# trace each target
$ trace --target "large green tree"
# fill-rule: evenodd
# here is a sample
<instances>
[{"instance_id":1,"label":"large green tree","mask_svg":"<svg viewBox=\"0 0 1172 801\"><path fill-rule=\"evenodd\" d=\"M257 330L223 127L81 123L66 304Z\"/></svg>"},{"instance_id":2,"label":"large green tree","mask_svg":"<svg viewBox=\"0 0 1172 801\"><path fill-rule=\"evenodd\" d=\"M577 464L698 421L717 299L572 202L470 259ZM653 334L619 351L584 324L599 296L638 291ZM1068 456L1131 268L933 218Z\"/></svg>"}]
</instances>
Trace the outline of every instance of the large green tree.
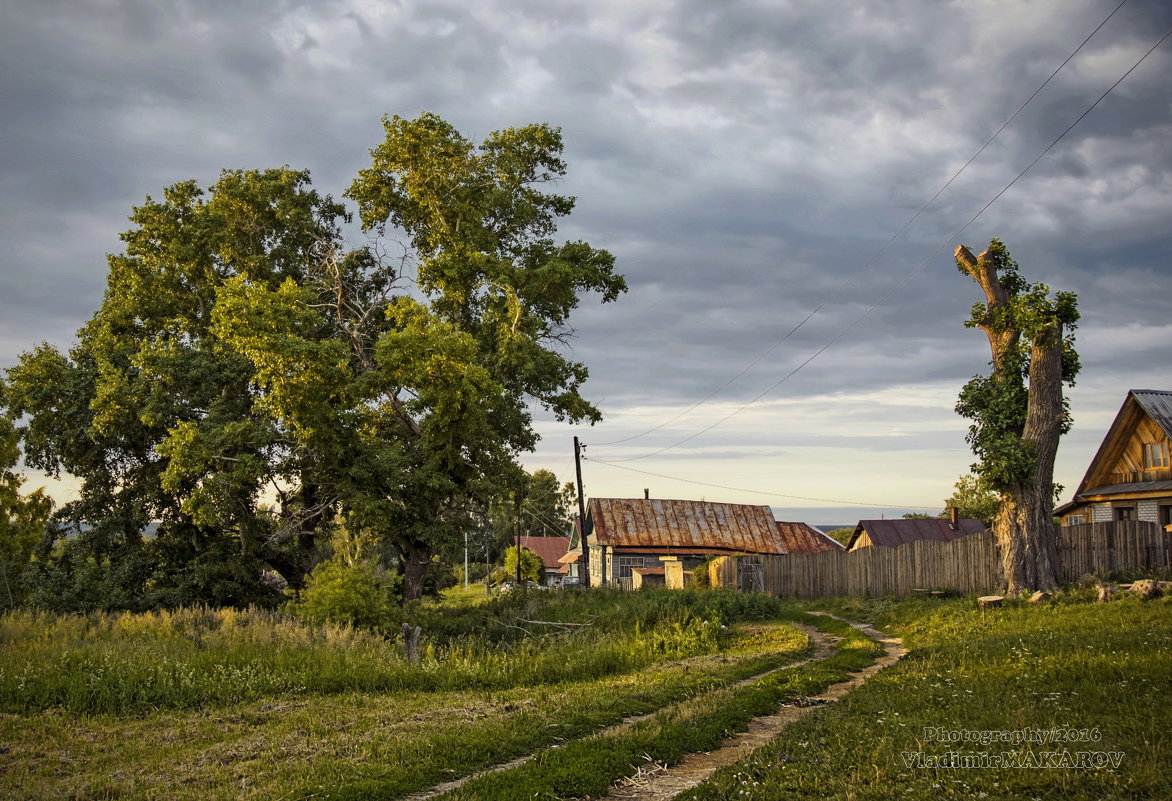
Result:
<instances>
[{"instance_id":1,"label":"large green tree","mask_svg":"<svg viewBox=\"0 0 1172 801\"><path fill-rule=\"evenodd\" d=\"M76 592L74 604L120 607L200 601L254 603L272 591L259 577L266 565L300 588L318 556L320 538L336 519L387 542L404 568L406 597L418 597L435 552L461 534L496 491L520 474L515 457L536 443L527 404L533 398L562 419L595 421L600 413L578 393L587 369L561 355L570 313L586 290L613 301L626 287L609 254L582 243L553 244L554 219L571 211L574 199L542 192L541 186L564 175L559 130L541 124L499 131L477 148L433 114L386 121L387 137L349 192L362 209L364 227L405 239L403 254L388 259L381 238L347 251L340 230L349 217L343 206L311 189L308 173L283 169L227 172L206 193L193 182L178 184L133 211L124 253L109 257L109 284L102 304L67 354L43 344L9 371L12 410L28 420L23 432L28 465L81 478L81 498L64 509L42 548L46 584L100 587ZM162 523L151 540L141 534L152 519Z\"/></svg>"},{"instance_id":2,"label":"large green tree","mask_svg":"<svg viewBox=\"0 0 1172 801\"><path fill-rule=\"evenodd\" d=\"M1067 292L1052 293L1045 284L1027 282L1002 242L995 238L978 258L962 245L954 254L959 269L979 283L987 301L975 304L966 326L979 328L986 333L992 351L991 374L975 377L962 389L956 409L959 414L972 420L968 440L979 461L971 467L983 486L1000 494L1000 502L992 524L1002 554L1002 565L1008 594L1058 588L1057 531L1052 517L1056 490L1053 480L1054 460L1061 435L1068 431L1071 423L1062 387L1072 383L1080 367L1072 336L1079 316L1075 294Z\"/></svg>"},{"instance_id":3,"label":"large green tree","mask_svg":"<svg viewBox=\"0 0 1172 801\"><path fill-rule=\"evenodd\" d=\"M18 431L12 420L4 411L6 394L4 384L0 381L0 609L14 607L24 599L26 589L21 578L43 533L52 509L52 502L41 488L27 494L22 491L24 479L16 469L20 457Z\"/></svg>"},{"instance_id":4,"label":"large green tree","mask_svg":"<svg viewBox=\"0 0 1172 801\"><path fill-rule=\"evenodd\" d=\"M572 211L575 199L545 190L565 174L560 131L545 124L495 131L477 146L436 115L425 114L416 119L384 118L385 141L372 151L372 166L360 172L347 195L358 202L364 229L385 232L390 225L407 235L422 298L399 297L391 310L395 328L380 340L377 358L391 385L404 388L403 406L410 421L399 430L399 464L384 474L387 482L411 481L415 488L409 493L390 492L376 481L364 499L379 512L367 522L386 521L383 528L407 567L405 591L410 598L421 590L423 575L440 539L469 524L457 514L505 486L519 484L515 458L536 444L528 404L532 399L560 420L597 422L601 413L579 393L588 373L585 366L566 357L561 346L571 334L567 321L583 292L597 292L606 303L627 289L610 253L581 242L555 243L556 220Z\"/></svg>"}]
</instances>

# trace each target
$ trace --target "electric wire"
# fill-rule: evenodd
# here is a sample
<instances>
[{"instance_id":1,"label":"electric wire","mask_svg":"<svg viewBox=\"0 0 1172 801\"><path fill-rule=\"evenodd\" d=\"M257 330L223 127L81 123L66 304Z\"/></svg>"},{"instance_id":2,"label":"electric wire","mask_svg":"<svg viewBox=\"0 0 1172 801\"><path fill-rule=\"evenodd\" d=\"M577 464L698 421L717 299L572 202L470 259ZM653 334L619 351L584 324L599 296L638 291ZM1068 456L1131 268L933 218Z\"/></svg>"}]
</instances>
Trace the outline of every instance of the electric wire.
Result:
<instances>
[{"instance_id":1,"label":"electric wire","mask_svg":"<svg viewBox=\"0 0 1172 801\"><path fill-rule=\"evenodd\" d=\"M928 263L962 234L1027 173L1139 66L1143 61L1172 35L1171 28L1147 52L1079 116L973 216L891 289L833 338L779 380L747 402L717 421L683 439L665 447L639 456L609 460L592 459L592 461L611 463L635 461L655 456L680 446L714 429L759 401L801 370L840 340L926 267Z\"/></svg>"},{"instance_id":2,"label":"electric wire","mask_svg":"<svg viewBox=\"0 0 1172 801\"><path fill-rule=\"evenodd\" d=\"M866 270L880 256L913 224L920 218L923 214L1022 112L1034 99L1085 46L1104 25L1126 4L1127 0L1122 0L1051 74L969 158L881 247L868 257L858 269L845 280L826 298L808 313L793 327L743 369L707 395L680 413L653 427L636 434L609 442L595 443L601 447L620 444L641 438L676 422L710 400L750 371L806 324Z\"/></svg>"}]
</instances>

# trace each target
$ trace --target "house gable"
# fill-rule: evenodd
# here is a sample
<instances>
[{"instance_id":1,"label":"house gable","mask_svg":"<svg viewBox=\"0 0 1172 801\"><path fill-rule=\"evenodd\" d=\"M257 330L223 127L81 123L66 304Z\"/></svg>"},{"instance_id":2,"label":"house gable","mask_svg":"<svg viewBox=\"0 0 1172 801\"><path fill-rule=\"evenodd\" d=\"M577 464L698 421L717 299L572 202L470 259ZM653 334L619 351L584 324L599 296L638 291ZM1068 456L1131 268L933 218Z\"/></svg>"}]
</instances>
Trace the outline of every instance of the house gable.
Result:
<instances>
[{"instance_id":1,"label":"house gable","mask_svg":"<svg viewBox=\"0 0 1172 801\"><path fill-rule=\"evenodd\" d=\"M1169 449L1172 445L1172 392L1149 390L1131 390L1125 400L1076 493L1076 498L1086 495L1094 495L1096 489L1121 485L1172 480L1172 466L1168 462Z\"/></svg>"}]
</instances>

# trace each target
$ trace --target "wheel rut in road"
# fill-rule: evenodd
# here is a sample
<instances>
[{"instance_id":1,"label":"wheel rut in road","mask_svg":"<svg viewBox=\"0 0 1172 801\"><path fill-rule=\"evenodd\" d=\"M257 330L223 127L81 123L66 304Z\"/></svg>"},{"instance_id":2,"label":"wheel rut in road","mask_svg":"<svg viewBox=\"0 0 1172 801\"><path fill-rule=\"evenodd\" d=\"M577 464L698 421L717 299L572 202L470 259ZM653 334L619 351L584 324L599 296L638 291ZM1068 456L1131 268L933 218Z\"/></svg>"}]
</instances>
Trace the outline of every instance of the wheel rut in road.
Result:
<instances>
[{"instance_id":1,"label":"wheel rut in road","mask_svg":"<svg viewBox=\"0 0 1172 801\"><path fill-rule=\"evenodd\" d=\"M835 644L840 638L824 634L814 627L793 623L791 624L808 636L813 647L812 653L805 658L726 685L722 685L721 689L742 687L777 672L796 668L815 662L825 660L835 652ZM505 763L501 763L469 775L437 785L425 791L405 796L400 801L427 801L459 788L468 782L480 777L521 767L535 757L536 753L523 756ZM670 704L652 712L628 717L615 724L581 738L587 740L602 738L620 731L635 724L653 717L674 704Z\"/></svg>"},{"instance_id":2,"label":"wheel rut in road","mask_svg":"<svg viewBox=\"0 0 1172 801\"><path fill-rule=\"evenodd\" d=\"M650 763L640 768L635 775L620 781L602 801L666 801L697 785L721 767L733 764L769 742L790 725L818 707L838 701L877 673L901 659L907 652L898 638L890 637L866 624L850 624L883 645L885 653L869 666L851 674L848 680L832 685L821 694L802 700L802 704L784 704L777 714L753 719L746 731L728 738L716 749L710 752L689 755L673 766ZM842 620L831 614L814 612L818 614Z\"/></svg>"}]
</instances>

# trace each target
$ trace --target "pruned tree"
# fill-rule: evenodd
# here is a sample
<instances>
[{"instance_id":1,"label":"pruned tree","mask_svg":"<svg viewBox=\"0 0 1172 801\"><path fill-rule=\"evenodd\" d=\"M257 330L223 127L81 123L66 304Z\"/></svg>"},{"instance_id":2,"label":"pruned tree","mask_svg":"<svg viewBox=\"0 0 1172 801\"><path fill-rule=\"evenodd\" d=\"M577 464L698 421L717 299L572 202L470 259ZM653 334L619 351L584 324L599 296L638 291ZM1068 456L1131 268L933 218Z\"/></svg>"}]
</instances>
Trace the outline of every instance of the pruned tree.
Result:
<instances>
[{"instance_id":1,"label":"pruned tree","mask_svg":"<svg viewBox=\"0 0 1172 801\"><path fill-rule=\"evenodd\" d=\"M979 461L971 467L983 486L1000 493L1000 503L992 524L1000 549L1008 595L1037 590L1052 591L1058 587L1058 569L1053 511L1056 491L1052 476L1060 436L1069 430L1071 423L1063 387L1072 383L1080 367L1072 333L1079 318L1076 295L1067 291L1052 294L1045 284L1027 282L1002 242L994 238L986 251L976 258L964 245L957 248L954 258L960 271L973 278L985 293L986 302L974 304L967 326L985 331L992 351L991 374L972 378L961 391L955 410L973 421L967 439Z\"/></svg>"}]
</instances>

